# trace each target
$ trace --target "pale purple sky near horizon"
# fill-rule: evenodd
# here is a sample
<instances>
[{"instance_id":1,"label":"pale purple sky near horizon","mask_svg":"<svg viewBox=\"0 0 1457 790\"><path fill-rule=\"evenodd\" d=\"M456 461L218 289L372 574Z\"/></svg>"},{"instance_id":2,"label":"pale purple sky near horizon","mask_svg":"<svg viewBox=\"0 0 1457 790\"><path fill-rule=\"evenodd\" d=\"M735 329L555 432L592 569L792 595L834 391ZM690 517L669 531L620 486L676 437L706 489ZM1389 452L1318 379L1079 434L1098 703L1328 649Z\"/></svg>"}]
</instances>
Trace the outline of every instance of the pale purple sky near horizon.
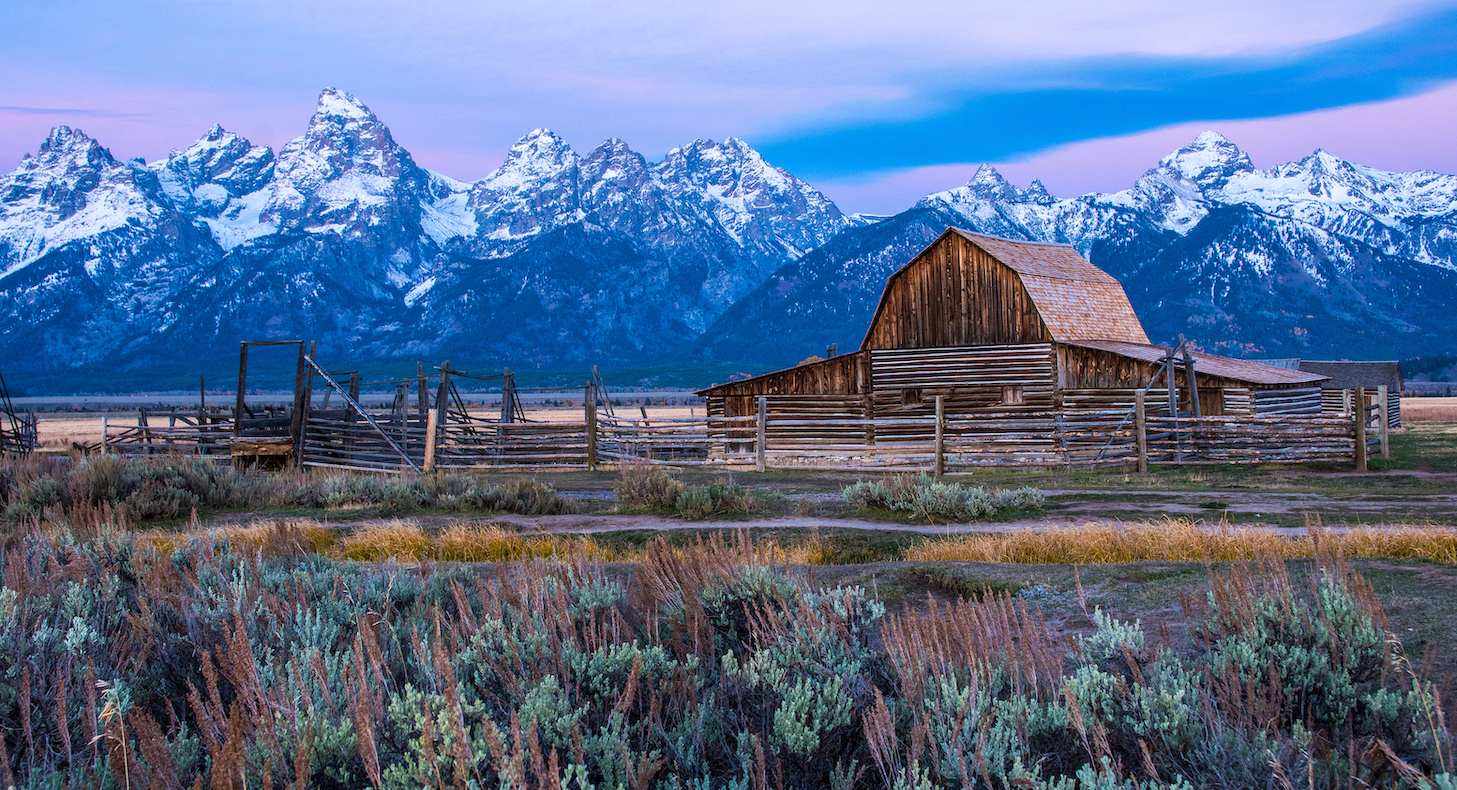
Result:
<instances>
[{"instance_id":1,"label":"pale purple sky near horizon","mask_svg":"<svg viewBox=\"0 0 1457 790\"><path fill-rule=\"evenodd\" d=\"M388 0L241 0L228 4L169 0L10 0L0 44L0 171L8 171L57 124L82 128L119 156L154 160L189 144L215 122L275 149L303 132L319 89L332 84L365 100L421 165L461 180L477 180L498 166L512 141L536 126L554 129L580 151L617 136L652 159L695 138L736 136L768 151L771 160L817 185L846 210L887 214L907 207L923 194L960 185L987 159L1021 187L1038 177L1058 196L1123 189L1166 154L1206 129L1219 130L1266 168L1321 149L1381 169L1457 172L1457 72L1449 49L1419 55L1420 63L1397 63L1404 39L1446 20L1452 5L1418 0L1359 1L1235 0L1215 5L1160 0L987 2L747 2L700 6L675 0L504 5L428 0L405 4ZM1195 102L1173 114L1146 113L1123 124L1048 116L1055 133L1021 145L1017 138L958 142L955 126L934 123L954 105L1073 91L1079 100L1155 88L1165 72L1190 84L1239 71L1252 98L1308 77L1286 67L1298 62L1338 68L1337 76L1309 89L1310 101ZM792 152L794 143L849 129L900 124L941 137L937 153L918 158L817 160ZM1392 75L1373 89L1363 69Z\"/></svg>"}]
</instances>

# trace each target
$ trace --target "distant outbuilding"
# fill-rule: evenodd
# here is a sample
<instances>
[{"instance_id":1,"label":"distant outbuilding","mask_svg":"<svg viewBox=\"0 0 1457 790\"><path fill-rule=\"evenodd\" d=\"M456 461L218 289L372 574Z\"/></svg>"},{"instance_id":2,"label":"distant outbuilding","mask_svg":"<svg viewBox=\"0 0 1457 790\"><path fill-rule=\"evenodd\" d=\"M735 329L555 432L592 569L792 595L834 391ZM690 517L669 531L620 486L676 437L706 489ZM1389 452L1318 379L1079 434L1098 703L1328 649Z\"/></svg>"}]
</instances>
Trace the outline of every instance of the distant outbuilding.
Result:
<instances>
[{"instance_id":1,"label":"distant outbuilding","mask_svg":"<svg viewBox=\"0 0 1457 790\"><path fill-rule=\"evenodd\" d=\"M1350 410L1356 390L1361 387L1373 398L1383 386L1387 392L1390 428L1401 427L1400 396L1405 384L1398 361L1311 360L1296 358L1258 360L1261 364L1319 374L1328 378L1321 383L1323 412L1342 413Z\"/></svg>"}]
</instances>

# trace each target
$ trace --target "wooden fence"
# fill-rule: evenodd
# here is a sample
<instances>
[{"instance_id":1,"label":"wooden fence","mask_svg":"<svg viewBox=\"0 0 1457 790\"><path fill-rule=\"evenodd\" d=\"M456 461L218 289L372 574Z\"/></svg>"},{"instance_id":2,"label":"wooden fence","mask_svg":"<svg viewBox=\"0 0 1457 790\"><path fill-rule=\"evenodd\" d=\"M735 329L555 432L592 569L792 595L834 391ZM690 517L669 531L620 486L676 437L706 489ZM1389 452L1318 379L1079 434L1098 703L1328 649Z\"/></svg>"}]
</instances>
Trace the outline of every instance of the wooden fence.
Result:
<instances>
[{"instance_id":1,"label":"wooden fence","mask_svg":"<svg viewBox=\"0 0 1457 790\"><path fill-rule=\"evenodd\" d=\"M629 419L597 415L594 405L586 406L581 423L509 422L436 409L365 412L352 403L336 409L308 409L295 461L304 466L393 473L439 469L577 469L638 461L674 465L751 466L758 469L895 470L945 472L992 466L1083 467L1286 462L1355 462L1360 469L1373 451L1389 457L1388 424L1379 399L1367 405L1364 421L1351 415L1257 414L1211 417L1170 416L1157 404L1097 404L1101 407L947 414L939 397L933 414L865 419L771 411L766 399L758 399L756 415L689 419ZM214 416L199 421L182 414L168 414L165 427L155 414L136 425L106 428L106 451L130 455L185 454L228 457L233 439L232 421Z\"/></svg>"},{"instance_id":2,"label":"wooden fence","mask_svg":"<svg viewBox=\"0 0 1457 790\"><path fill-rule=\"evenodd\" d=\"M34 412L18 413L10 411L0 423L0 454L13 454L24 455L33 452L38 445L38 427L37 418Z\"/></svg>"},{"instance_id":3,"label":"wooden fence","mask_svg":"<svg viewBox=\"0 0 1457 790\"><path fill-rule=\"evenodd\" d=\"M233 421L230 414L224 410L201 411L191 409L187 410L154 411L140 410L135 425L116 424L107 414L102 417L102 440L92 448L101 452L122 455L199 455L225 459L230 456L233 433Z\"/></svg>"}]
</instances>

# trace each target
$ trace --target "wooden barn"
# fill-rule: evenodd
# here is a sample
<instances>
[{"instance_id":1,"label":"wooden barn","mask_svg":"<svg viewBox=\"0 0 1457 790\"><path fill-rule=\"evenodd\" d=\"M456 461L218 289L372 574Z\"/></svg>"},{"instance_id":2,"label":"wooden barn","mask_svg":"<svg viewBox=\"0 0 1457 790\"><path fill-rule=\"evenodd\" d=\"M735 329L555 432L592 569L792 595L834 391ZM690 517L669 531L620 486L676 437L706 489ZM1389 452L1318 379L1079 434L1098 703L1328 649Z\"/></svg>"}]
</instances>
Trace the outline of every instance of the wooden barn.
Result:
<instances>
[{"instance_id":1,"label":"wooden barn","mask_svg":"<svg viewBox=\"0 0 1457 790\"><path fill-rule=\"evenodd\" d=\"M951 228L890 277L858 351L702 390L710 417L737 417L755 414L759 396L766 396L769 413L807 417L877 419L930 414L939 395L947 415L1131 408L1137 390L1146 389L1149 411L1202 416L1320 413L1323 375L1151 344L1119 282L1081 257L1071 246L1009 240Z\"/></svg>"}]
</instances>

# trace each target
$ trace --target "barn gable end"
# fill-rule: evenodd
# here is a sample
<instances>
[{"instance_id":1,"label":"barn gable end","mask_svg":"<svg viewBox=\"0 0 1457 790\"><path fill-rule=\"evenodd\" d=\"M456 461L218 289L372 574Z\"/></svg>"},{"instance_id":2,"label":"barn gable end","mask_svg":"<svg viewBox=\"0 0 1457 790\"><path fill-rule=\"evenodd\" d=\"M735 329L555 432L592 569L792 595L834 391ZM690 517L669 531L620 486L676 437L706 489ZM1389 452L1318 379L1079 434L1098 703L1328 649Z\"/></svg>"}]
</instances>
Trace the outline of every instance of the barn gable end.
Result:
<instances>
[{"instance_id":1,"label":"barn gable end","mask_svg":"<svg viewBox=\"0 0 1457 790\"><path fill-rule=\"evenodd\" d=\"M889 279L861 348L867 350L1057 342L1090 339L1114 340L1145 344L1149 342L1119 282L1086 261L1070 246L1005 240L951 228Z\"/></svg>"}]
</instances>

